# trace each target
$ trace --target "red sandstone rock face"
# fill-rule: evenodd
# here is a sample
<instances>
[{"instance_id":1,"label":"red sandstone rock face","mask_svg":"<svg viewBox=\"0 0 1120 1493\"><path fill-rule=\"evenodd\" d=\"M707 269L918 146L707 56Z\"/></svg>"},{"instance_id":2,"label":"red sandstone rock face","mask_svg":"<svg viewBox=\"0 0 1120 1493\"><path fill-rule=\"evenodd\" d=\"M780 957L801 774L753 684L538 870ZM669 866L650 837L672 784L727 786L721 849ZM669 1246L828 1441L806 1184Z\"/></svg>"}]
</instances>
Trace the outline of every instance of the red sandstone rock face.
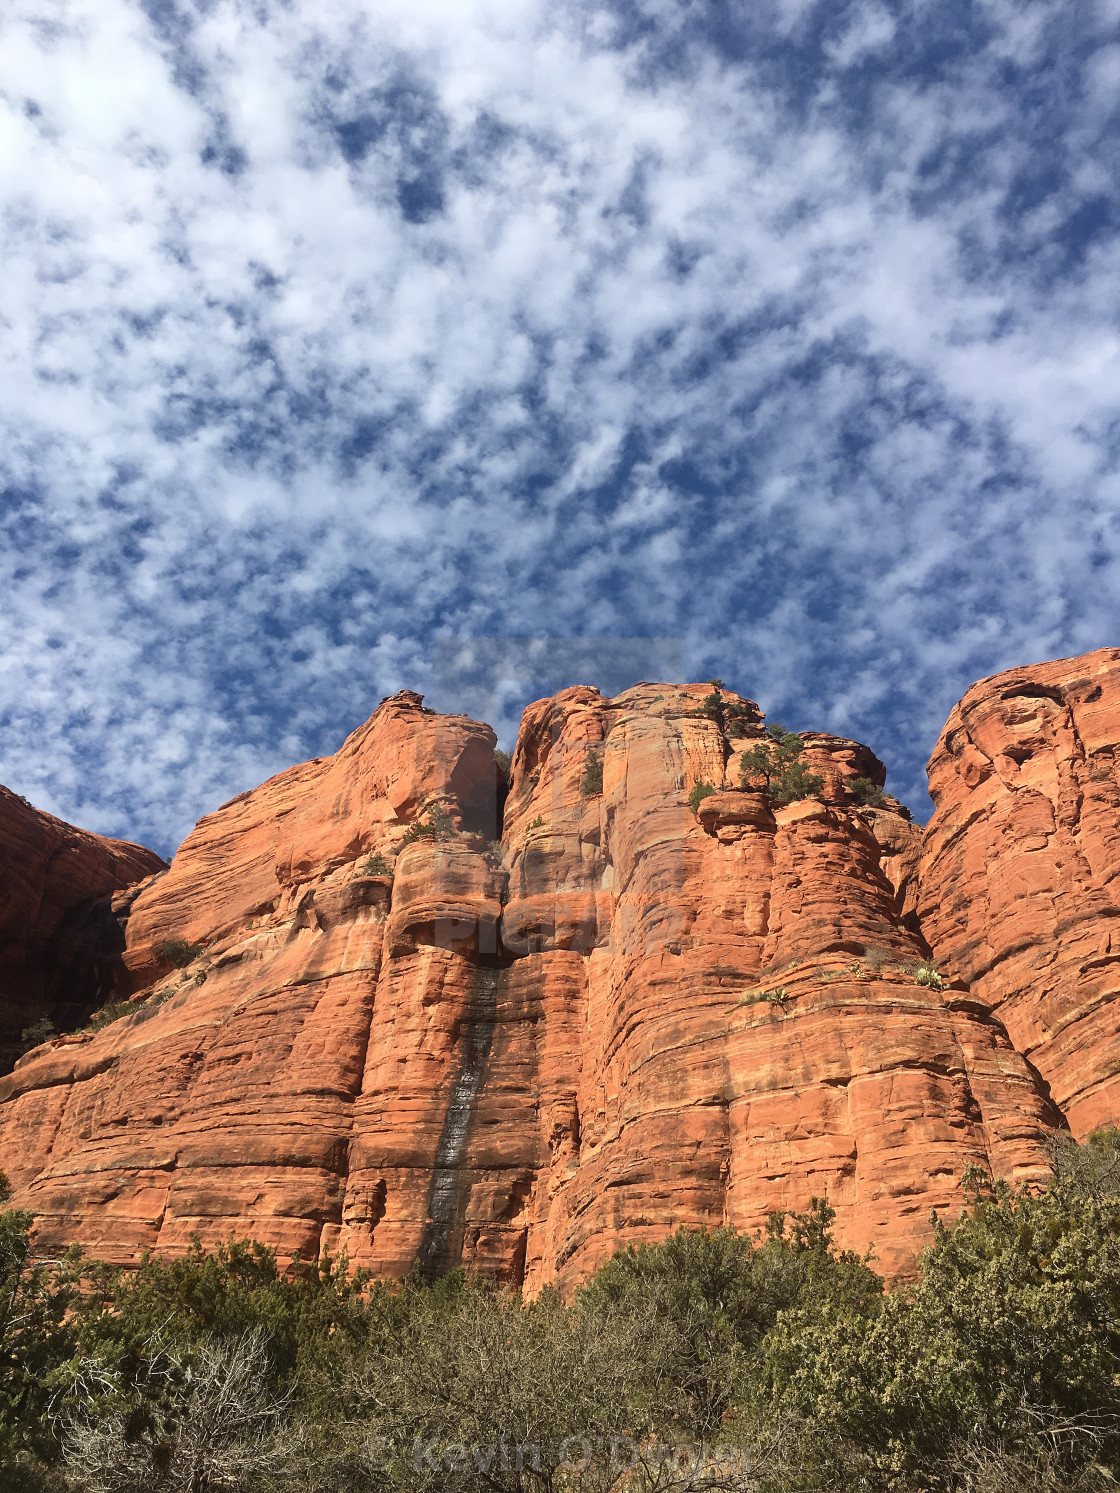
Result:
<instances>
[{"instance_id":1,"label":"red sandstone rock face","mask_svg":"<svg viewBox=\"0 0 1120 1493\"><path fill-rule=\"evenodd\" d=\"M423 710L420 697L406 692L386 702L333 756L293 768L204 818L180 848L169 872L143 889L130 908L125 956L138 1008L92 1037L53 1045L26 1057L0 1087L0 1158L39 1216L43 1242L76 1239L101 1258L130 1262L145 1248L184 1249L195 1231L211 1246L233 1233L258 1237L283 1252L315 1253L337 1228L376 1001L379 1033L390 1030L389 997L378 995L381 980L389 991L426 937L453 931L455 945L472 950L497 923L497 899L486 905L468 844L489 844L466 832L447 844L421 840L398 854L398 881L367 871L372 854L391 859L416 818L442 805L468 830L494 820L497 785L490 728ZM407 1000L428 1013L424 1038L453 1053L454 1039L441 1028L454 1017L436 987L405 979ZM393 1117L400 1144L426 1163L424 1128L403 1096ZM438 1117L447 1098L420 1054L422 1105ZM186 968L173 968L162 950L170 940L199 948ZM423 868L453 856L456 872L437 888ZM448 950L445 957L466 970L469 955ZM413 1055L399 1047L393 1056L406 1064Z\"/></svg>"},{"instance_id":2,"label":"red sandstone rock face","mask_svg":"<svg viewBox=\"0 0 1120 1493\"><path fill-rule=\"evenodd\" d=\"M34 808L6 788L0 787L0 968L3 972L3 999L0 1003L0 1073L8 1070L21 1051L20 1032L45 1016L60 1027L77 1019L112 993L117 972L113 966L124 940L107 898L165 868L162 859L142 847L82 831Z\"/></svg>"},{"instance_id":3,"label":"red sandstone rock face","mask_svg":"<svg viewBox=\"0 0 1120 1493\"><path fill-rule=\"evenodd\" d=\"M825 777L824 799L771 810L762 794L738 790L737 753L751 741L728 742L715 723L695 714L705 690L644 685L610 702L578 689L534 709L523 723L506 815L511 887L505 917L521 943L531 928L537 947L508 972L510 1004L523 990L540 1004L536 1042L516 1043L511 1021L505 1071L525 1071L519 1134L538 1121L540 1172L534 1185L529 1157L510 1158L510 1177L533 1189L508 1229L511 1260L523 1234L529 1285L579 1280L625 1240L658 1239L680 1223L759 1228L771 1209L804 1207L811 1195L828 1194L838 1211L838 1238L857 1249L872 1244L884 1269L905 1269L927 1236L929 1207L954 1208L962 1166L973 1159L1013 1177L1039 1174L1041 1137L1053 1115L999 1026L972 1010L962 990L939 993L915 984L911 970L925 949L907 926L879 847L885 819L900 821L891 843L910 839L902 814L853 808L842 784L855 775L883 777L867 751L833 737L806 737L809 763ZM604 761L604 795L584 802L577 787L588 748L601 742ZM465 1226L497 1253L496 1226L469 1214ZM723 788L690 813L686 794L700 780Z\"/></svg>"},{"instance_id":4,"label":"red sandstone rock face","mask_svg":"<svg viewBox=\"0 0 1120 1493\"><path fill-rule=\"evenodd\" d=\"M1120 869L1120 649L1103 649L1082 657L1008 671L975 684L950 716L929 763L931 793L936 805L922 857L920 914L923 928L942 965L969 984L975 997L993 1011L1044 1081L1077 1137L1120 1116L1120 915L1116 878Z\"/></svg>"},{"instance_id":5,"label":"red sandstone rock face","mask_svg":"<svg viewBox=\"0 0 1120 1493\"><path fill-rule=\"evenodd\" d=\"M918 832L896 801L863 809L844 785L884 773L868 749L827 734L806 735L806 758L824 780L821 798L775 808L765 793L739 788L738 756L762 730L757 710L742 701L746 738L731 738L701 708L708 686L640 685L612 700L578 687L527 709L513 762L501 844L494 843L494 733L464 718L432 715L409 693L388 700L335 756L292 769L201 820L168 871L133 901L125 951L138 1009L92 1038L39 1050L0 1083L0 1154L50 1246L75 1239L112 1260L250 1233L284 1252L331 1250L387 1275L459 1264L529 1285L573 1284L627 1240L656 1240L681 1223L759 1228L769 1211L830 1197L842 1245L874 1248L881 1269L904 1272L927 1237L929 1208L956 1209L962 1169L972 1160L1017 1180L1044 1174L1044 1136L1061 1118L998 1018L959 977L943 992L915 983L914 969L929 953L916 924ZM439 807L456 829L442 839L409 831ZM186 969L168 966L168 939L201 947ZM718 790L691 812L687 794L700 781ZM589 791L588 762L602 761L602 792Z\"/></svg>"}]
</instances>

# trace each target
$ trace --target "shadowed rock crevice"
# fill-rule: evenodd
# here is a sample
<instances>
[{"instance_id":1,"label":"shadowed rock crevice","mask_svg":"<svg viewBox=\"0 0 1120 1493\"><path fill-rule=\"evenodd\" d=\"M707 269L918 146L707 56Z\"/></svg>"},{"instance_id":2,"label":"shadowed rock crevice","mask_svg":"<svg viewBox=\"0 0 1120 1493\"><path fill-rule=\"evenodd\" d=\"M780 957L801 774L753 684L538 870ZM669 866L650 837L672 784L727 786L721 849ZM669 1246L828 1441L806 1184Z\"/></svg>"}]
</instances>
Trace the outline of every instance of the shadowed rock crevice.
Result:
<instances>
[{"instance_id":1,"label":"shadowed rock crevice","mask_svg":"<svg viewBox=\"0 0 1120 1493\"><path fill-rule=\"evenodd\" d=\"M82 1023L92 1010L118 994L127 979L120 958L125 943L119 920L127 916L128 895L116 900L112 895L147 879L165 867L161 858L143 847L81 831L33 807L4 787L0 791L0 1074L8 1072L27 1047L20 1033L39 1024L62 1033Z\"/></svg>"},{"instance_id":2,"label":"shadowed rock crevice","mask_svg":"<svg viewBox=\"0 0 1120 1493\"><path fill-rule=\"evenodd\" d=\"M498 962L477 965L474 973L470 1002L460 1029L460 1059L435 1154L426 1221L416 1258L424 1278L433 1279L460 1263L467 1206L470 1190L470 1173L467 1150L477 1098L484 1082L487 1063L493 1042L497 1010L498 985L502 967Z\"/></svg>"}]
</instances>

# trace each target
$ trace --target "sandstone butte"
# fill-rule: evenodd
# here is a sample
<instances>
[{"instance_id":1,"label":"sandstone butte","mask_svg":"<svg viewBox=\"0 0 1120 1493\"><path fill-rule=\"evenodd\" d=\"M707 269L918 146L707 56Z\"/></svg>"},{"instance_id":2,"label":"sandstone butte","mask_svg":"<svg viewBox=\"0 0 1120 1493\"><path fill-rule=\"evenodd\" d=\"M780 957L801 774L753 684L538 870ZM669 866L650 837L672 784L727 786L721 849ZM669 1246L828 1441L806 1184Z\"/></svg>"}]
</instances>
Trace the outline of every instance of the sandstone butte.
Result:
<instances>
[{"instance_id":1,"label":"sandstone butte","mask_svg":"<svg viewBox=\"0 0 1120 1493\"><path fill-rule=\"evenodd\" d=\"M760 1229L770 1212L829 1197L839 1244L873 1253L885 1274L906 1275L928 1237L931 1208L952 1217L969 1162L1017 1182L1045 1176L1047 1136L1067 1123L1079 1137L1120 1112L1120 912L1112 891L1120 832L1120 649L982 680L953 712L930 761L935 813L924 833L894 799L866 808L848 786L856 776L883 783L883 767L866 747L822 732L806 734L805 758L825 782L820 796L780 806L739 784L738 755L764 730L756 707L736 696L744 738L700 710L709 686L641 684L612 699L575 687L526 710L507 786L496 769L489 726L429 710L409 691L387 699L333 756L294 767L202 818L165 872L136 847L115 846L38 816L38 833L75 847L73 884L9 917L16 968L32 969L58 910L130 881L111 901L117 949L102 941L99 991L136 1007L98 1032L65 1035L24 1055L0 1082L0 1157L48 1252L74 1241L111 1262L252 1235L287 1254L329 1252L385 1275L462 1265L536 1290L549 1281L568 1289L623 1243L658 1240L680 1224ZM51 857L19 815L4 819L4 873ZM914 978L932 951L945 987ZM602 760L602 791L585 781L589 753ZM451 827L441 838L414 832L438 815ZM687 795L700 782L716 789L692 812Z\"/></svg>"}]
</instances>

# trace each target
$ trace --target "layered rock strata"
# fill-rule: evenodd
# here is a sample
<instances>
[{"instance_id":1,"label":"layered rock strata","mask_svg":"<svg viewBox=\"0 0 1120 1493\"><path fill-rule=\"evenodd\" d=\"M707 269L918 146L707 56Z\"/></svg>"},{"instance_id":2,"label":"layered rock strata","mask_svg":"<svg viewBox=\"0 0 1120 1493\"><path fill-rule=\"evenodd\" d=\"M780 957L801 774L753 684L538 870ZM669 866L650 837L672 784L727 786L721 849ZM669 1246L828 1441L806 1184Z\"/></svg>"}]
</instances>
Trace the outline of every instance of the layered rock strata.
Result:
<instances>
[{"instance_id":1,"label":"layered rock strata","mask_svg":"<svg viewBox=\"0 0 1120 1493\"><path fill-rule=\"evenodd\" d=\"M0 786L0 1073L7 1072L25 1048L20 1032L45 1020L59 1029L72 1025L112 996L121 979L119 956L125 945L122 924L129 898L111 896L165 869L163 859L140 846L82 831L34 807L6 788Z\"/></svg>"},{"instance_id":2,"label":"layered rock strata","mask_svg":"<svg viewBox=\"0 0 1120 1493\"><path fill-rule=\"evenodd\" d=\"M929 762L930 790L937 809L927 828L921 866L920 924L941 961L1003 1025L1079 1138L1120 1113L1120 649L1102 649L1078 658L1014 669L975 684L953 710Z\"/></svg>"},{"instance_id":3,"label":"layered rock strata","mask_svg":"<svg viewBox=\"0 0 1120 1493\"><path fill-rule=\"evenodd\" d=\"M658 1239L681 1223L759 1228L770 1212L829 1196L842 1245L874 1249L881 1269L903 1273L928 1235L929 1209L956 1209L962 1170L972 1161L1019 1180L1044 1174L1044 1137L1061 1118L1037 1073L1014 1048L1001 1019L958 978L943 990L915 980L928 951L916 917L918 832L895 800L864 808L849 786L857 776L883 783L883 767L867 749L829 734L806 736L806 759L824 781L820 797L776 807L765 792L740 787L738 756L763 732L758 709L734 695L736 737L703 704L708 686L640 685L611 700L579 687L528 708L514 756L500 841L493 732L475 721L432 713L410 692L388 699L336 755L291 769L202 819L164 874L133 898L123 956L137 1009L96 1034L68 1038L30 1053L0 1085L0 1161L37 1215L45 1248L74 1241L113 1261L251 1234L287 1253L340 1252L384 1275L464 1265L505 1279L570 1287L624 1241ZM715 790L692 811L687 795L700 782Z\"/></svg>"}]
</instances>

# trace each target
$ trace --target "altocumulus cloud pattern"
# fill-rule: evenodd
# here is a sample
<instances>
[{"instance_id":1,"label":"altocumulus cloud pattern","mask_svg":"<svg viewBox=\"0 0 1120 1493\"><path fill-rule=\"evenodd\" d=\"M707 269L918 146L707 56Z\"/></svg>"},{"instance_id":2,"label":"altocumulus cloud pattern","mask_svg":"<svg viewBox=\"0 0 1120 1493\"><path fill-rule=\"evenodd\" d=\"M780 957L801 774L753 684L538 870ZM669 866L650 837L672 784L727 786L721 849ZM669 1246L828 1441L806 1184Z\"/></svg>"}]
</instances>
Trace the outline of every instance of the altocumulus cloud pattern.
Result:
<instances>
[{"instance_id":1,"label":"altocumulus cloud pattern","mask_svg":"<svg viewBox=\"0 0 1120 1493\"><path fill-rule=\"evenodd\" d=\"M691 677L719 674L786 722L861 736L888 758L892 787L922 812L924 755L951 702L972 679L1001 667L1120 641L1117 617L1119 3L986 0L893 4L803 0L314 0L9 0L0 13L4 267L0 283L0 780L77 823L171 848L200 813L290 762L333 749L387 691L412 684L445 709L462 703L433 670L439 640L501 635L677 637Z\"/></svg>"}]
</instances>

